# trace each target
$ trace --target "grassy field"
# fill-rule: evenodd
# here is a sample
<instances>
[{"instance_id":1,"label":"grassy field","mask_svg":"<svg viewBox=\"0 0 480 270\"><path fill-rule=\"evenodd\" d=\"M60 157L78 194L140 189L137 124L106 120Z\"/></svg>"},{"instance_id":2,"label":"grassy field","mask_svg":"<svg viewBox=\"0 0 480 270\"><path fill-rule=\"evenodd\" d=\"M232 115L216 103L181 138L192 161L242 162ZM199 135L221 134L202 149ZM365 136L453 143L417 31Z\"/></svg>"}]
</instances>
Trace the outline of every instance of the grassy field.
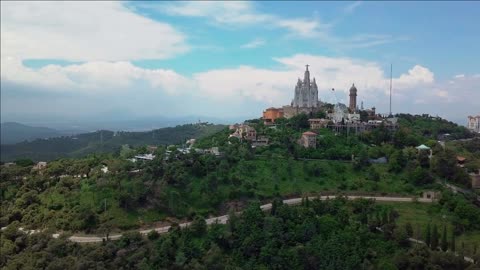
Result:
<instances>
[{"instance_id":1,"label":"grassy field","mask_svg":"<svg viewBox=\"0 0 480 270\"><path fill-rule=\"evenodd\" d=\"M424 240L424 237L427 224L435 225L436 224L440 233L442 233L444 224L447 228L448 240L450 240L450 236L452 232L452 217L449 213L441 211L438 204L412 203L380 202L380 204L389 205L398 211L400 216L397 222L398 226L404 226L408 222L411 224L414 230L414 238ZM465 249L465 255L473 255L474 247L476 244L478 252L480 252L480 231L470 231L456 237L456 242L457 250L460 250L463 242Z\"/></svg>"}]
</instances>

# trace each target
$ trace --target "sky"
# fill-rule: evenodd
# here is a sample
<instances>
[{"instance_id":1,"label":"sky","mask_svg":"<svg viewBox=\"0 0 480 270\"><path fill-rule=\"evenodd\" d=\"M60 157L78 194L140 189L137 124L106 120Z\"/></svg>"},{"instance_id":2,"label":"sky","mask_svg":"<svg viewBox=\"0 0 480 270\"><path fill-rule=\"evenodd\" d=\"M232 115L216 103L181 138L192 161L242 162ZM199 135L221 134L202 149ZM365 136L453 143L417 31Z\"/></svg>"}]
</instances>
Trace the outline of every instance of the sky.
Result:
<instances>
[{"instance_id":1,"label":"sky","mask_svg":"<svg viewBox=\"0 0 480 270\"><path fill-rule=\"evenodd\" d=\"M220 2L197 1L193 2L95 2L91 1L45 2L1 1L1 121L15 121L32 123L83 120L112 120L169 117L199 116L231 119L261 117L263 109L290 104L298 77L302 78L306 64L318 83L320 100L328 102L346 102L348 90L354 82L358 90L357 104L363 102L365 108L376 107L378 112L388 113L389 106L390 65L393 65L392 112L397 113L427 113L465 124L467 115L480 114L480 33L480 2L379 2L375 1L303 2L242 2L238 1Z\"/></svg>"}]
</instances>

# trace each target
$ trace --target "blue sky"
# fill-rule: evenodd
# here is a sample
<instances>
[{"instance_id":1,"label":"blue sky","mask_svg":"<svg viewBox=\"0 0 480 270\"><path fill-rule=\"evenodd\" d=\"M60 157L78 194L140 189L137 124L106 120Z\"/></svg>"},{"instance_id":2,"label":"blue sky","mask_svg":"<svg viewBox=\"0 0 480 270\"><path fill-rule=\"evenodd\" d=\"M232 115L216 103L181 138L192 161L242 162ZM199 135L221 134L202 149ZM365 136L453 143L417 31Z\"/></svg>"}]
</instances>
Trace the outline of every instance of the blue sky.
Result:
<instances>
[{"instance_id":1,"label":"blue sky","mask_svg":"<svg viewBox=\"0 0 480 270\"><path fill-rule=\"evenodd\" d=\"M359 98L367 106L375 106L385 113L388 109L388 86L390 62L394 68L394 112L428 113L461 122L468 114L479 114L480 53L479 16L480 4L475 2L226 2L134 2L38 2L1 2L2 121L23 121L93 119L101 115L107 118L198 115L231 118L260 116L264 108L290 104L297 77L303 77L304 64L311 64L311 74L319 80L320 99L331 102L333 98L328 89L337 88L340 100L345 101L347 88L354 82L359 88Z\"/></svg>"}]
</instances>

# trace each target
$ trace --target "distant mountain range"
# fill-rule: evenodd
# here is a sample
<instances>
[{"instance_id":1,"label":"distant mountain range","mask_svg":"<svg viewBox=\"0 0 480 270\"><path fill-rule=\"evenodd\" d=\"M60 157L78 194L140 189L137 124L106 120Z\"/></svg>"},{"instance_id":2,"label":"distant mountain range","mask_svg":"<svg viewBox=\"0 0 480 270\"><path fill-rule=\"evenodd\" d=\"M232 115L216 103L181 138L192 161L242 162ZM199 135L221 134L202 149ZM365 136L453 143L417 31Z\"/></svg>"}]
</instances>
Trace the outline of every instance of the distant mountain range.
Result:
<instances>
[{"instance_id":1,"label":"distant mountain range","mask_svg":"<svg viewBox=\"0 0 480 270\"><path fill-rule=\"evenodd\" d=\"M1 137L0 142L2 144L12 144L24 141L29 141L40 138L47 138L59 136L63 134L59 131L51 128L43 127L35 127L22 124L14 122L8 122L4 123L1 123L0 127L1 133L0 132Z\"/></svg>"},{"instance_id":2,"label":"distant mountain range","mask_svg":"<svg viewBox=\"0 0 480 270\"><path fill-rule=\"evenodd\" d=\"M112 131L104 130L74 135L55 137L55 130L49 129L52 133L43 133L42 139L37 139L30 141L24 141L14 144L3 144L0 149L0 161L10 161L22 158L28 158L37 161L45 161L67 157L79 157L94 153L110 153L119 151L122 145L127 144L132 146L177 144L191 138L198 138L216 133L227 126L221 125L199 123L201 124L189 124L152 130L143 132ZM15 134L22 134L21 129ZM34 136L32 131L30 136ZM41 133L36 133L39 137Z\"/></svg>"},{"instance_id":3,"label":"distant mountain range","mask_svg":"<svg viewBox=\"0 0 480 270\"><path fill-rule=\"evenodd\" d=\"M56 130L65 135L70 135L91 132L98 130L125 131L147 131L167 127L175 127L173 126L202 122L207 122L217 124L232 124L236 122L242 122L250 117L245 116L231 117L226 118L220 117L213 117L196 115L184 116L147 116L133 117L121 115L114 116L109 114L108 116L102 115L95 117L82 118L71 120L53 120L50 118L23 118L1 117L6 122L19 122L25 125L48 127Z\"/></svg>"}]
</instances>

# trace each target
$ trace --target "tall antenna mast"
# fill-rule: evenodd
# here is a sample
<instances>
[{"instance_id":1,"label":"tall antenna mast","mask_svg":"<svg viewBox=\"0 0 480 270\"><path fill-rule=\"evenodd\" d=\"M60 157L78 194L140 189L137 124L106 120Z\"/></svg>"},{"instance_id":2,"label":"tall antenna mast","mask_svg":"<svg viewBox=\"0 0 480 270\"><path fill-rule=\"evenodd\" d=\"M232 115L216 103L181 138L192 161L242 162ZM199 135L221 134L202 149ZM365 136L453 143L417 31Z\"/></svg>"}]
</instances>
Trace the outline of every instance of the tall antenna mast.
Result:
<instances>
[{"instance_id":1,"label":"tall antenna mast","mask_svg":"<svg viewBox=\"0 0 480 270\"><path fill-rule=\"evenodd\" d=\"M391 64L390 85L390 99L389 112L389 116L392 116L392 75L393 65Z\"/></svg>"}]
</instances>

